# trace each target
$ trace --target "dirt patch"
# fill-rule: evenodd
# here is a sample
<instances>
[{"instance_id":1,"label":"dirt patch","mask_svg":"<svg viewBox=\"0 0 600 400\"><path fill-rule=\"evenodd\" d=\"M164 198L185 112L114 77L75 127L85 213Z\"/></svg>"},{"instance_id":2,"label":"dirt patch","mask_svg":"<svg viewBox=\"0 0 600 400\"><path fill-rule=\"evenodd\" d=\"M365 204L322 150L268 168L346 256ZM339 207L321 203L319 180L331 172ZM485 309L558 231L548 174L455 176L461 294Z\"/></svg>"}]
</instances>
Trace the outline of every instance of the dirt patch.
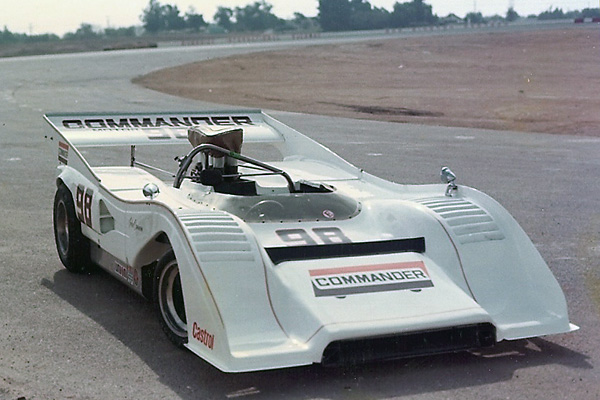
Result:
<instances>
[{"instance_id":1,"label":"dirt patch","mask_svg":"<svg viewBox=\"0 0 600 400\"><path fill-rule=\"evenodd\" d=\"M463 35L393 39L370 42L319 46L275 52L256 53L196 63L159 71L137 78L134 82L152 89L184 97L223 104L407 123L600 136L600 69L598 65L599 42L597 27L513 33L487 33Z\"/></svg>"},{"instance_id":2,"label":"dirt patch","mask_svg":"<svg viewBox=\"0 0 600 400\"><path fill-rule=\"evenodd\" d=\"M342 104L336 103L318 102L321 104L332 105L340 107L344 107L359 113L375 115L392 116L424 116L439 117L443 116L443 113L420 110L409 109L404 107L392 107L370 106L365 106Z\"/></svg>"}]
</instances>

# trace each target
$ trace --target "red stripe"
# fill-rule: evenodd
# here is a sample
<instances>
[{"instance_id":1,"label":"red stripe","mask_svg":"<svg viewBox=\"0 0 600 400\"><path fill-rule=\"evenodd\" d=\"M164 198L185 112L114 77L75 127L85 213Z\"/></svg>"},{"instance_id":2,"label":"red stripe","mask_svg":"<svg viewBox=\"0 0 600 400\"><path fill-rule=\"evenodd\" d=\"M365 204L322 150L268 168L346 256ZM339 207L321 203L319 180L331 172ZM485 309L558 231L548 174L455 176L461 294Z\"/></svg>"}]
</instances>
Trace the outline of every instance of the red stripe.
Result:
<instances>
[{"instance_id":1,"label":"red stripe","mask_svg":"<svg viewBox=\"0 0 600 400\"><path fill-rule=\"evenodd\" d=\"M420 261L411 261L413 262L391 263L387 264L369 265L346 267L315 270L309 270L310 276L318 276L351 273L384 270L405 269L418 268L424 271L429 277L429 274L425 266L424 262Z\"/></svg>"},{"instance_id":2,"label":"red stripe","mask_svg":"<svg viewBox=\"0 0 600 400\"><path fill-rule=\"evenodd\" d=\"M59 147L65 150L68 150L69 149L69 145L63 142L59 142Z\"/></svg>"}]
</instances>

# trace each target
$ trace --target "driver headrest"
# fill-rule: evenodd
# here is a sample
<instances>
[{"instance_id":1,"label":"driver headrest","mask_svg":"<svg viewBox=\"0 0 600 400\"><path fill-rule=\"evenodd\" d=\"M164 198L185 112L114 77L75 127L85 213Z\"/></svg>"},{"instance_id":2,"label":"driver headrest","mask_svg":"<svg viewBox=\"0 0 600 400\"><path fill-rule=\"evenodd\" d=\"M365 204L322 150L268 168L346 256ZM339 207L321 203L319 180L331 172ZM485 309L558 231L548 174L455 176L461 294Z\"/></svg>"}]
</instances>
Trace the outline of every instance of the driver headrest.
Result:
<instances>
[{"instance_id":1,"label":"driver headrest","mask_svg":"<svg viewBox=\"0 0 600 400\"><path fill-rule=\"evenodd\" d=\"M202 144L210 144L224 148L237 153L241 153L241 149L243 140L243 128L232 128L192 127L188 129L188 139L194 148ZM224 155L219 154L215 154L215 157L221 157Z\"/></svg>"}]
</instances>

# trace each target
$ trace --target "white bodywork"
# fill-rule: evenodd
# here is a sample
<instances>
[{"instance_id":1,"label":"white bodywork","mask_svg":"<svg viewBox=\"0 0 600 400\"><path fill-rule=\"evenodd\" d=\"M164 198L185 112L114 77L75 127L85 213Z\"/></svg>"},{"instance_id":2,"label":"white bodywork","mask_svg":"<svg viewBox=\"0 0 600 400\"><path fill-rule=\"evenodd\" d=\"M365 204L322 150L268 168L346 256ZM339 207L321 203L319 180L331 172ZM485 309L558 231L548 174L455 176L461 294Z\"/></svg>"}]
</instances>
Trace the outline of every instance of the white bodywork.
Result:
<instances>
[{"instance_id":1,"label":"white bodywork","mask_svg":"<svg viewBox=\"0 0 600 400\"><path fill-rule=\"evenodd\" d=\"M92 241L92 259L139 293L147 295L145 269L172 248L177 259L184 293L189 350L225 372L238 372L322 363L325 349L334 341L325 358L382 339L473 326L493 327L495 342L573 331L576 327L569 323L564 295L543 259L515 220L493 199L476 190L460 186L445 196L447 185L402 185L385 181L359 170L317 143L259 111L105 115L46 115L56 134L52 137L59 159L58 178L73 194L84 235ZM92 152L94 146L168 145L187 143L187 129L191 126L242 127L244 144L266 143L276 147L284 157L279 161L262 160L287 172L294 182L304 180L336 188L331 194L290 193L282 177L256 177L257 195L245 196L218 193L212 188L185 178L179 188L140 167L131 165L90 167L81 151ZM160 194L151 199L141 193L148 182L157 185ZM406 350L403 355L432 353L437 349Z\"/></svg>"}]
</instances>

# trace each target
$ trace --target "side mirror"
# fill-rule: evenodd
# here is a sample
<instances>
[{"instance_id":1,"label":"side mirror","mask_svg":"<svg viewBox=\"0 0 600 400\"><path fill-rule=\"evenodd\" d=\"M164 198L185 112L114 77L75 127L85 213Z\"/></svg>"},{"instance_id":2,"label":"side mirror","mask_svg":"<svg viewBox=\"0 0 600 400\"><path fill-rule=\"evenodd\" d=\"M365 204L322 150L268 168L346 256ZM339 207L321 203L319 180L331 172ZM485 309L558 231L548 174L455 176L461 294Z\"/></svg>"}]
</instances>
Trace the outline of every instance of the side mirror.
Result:
<instances>
[{"instance_id":1,"label":"side mirror","mask_svg":"<svg viewBox=\"0 0 600 400\"><path fill-rule=\"evenodd\" d=\"M456 179L456 175L447 167L442 167L441 172L441 179L442 183L446 183L447 184L452 183Z\"/></svg>"},{"instance_id":2,"label":"side mirror","mask_svg":"<svg viewBox=\"0 0 600 400\"><path fill-rule=\"evenodd\" d=\"M445 195L449 197L452 197L455 191L459 190L458 189L457 185L453 182L456 180L456 175L447 167L442 167L440 177L441 175L441 179L442 183L445 183L449 185L446 189Z\"/></svg>"}]
</instances>

